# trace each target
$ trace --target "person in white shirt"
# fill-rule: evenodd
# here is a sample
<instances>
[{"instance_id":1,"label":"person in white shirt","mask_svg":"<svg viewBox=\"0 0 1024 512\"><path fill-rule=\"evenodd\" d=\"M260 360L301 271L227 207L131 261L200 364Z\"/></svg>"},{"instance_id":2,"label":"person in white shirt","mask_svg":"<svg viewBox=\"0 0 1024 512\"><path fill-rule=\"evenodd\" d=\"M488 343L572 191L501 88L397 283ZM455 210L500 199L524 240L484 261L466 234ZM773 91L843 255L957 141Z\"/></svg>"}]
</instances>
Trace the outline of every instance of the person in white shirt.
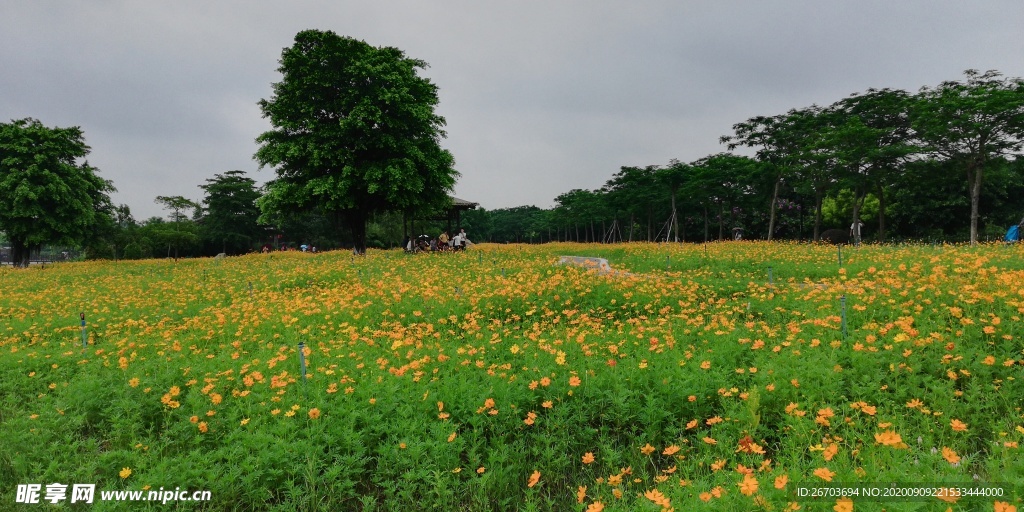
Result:
<instances>
[{"instance_id":1,"label":"person in white shirt","mask_svg":"<svg viewBox=\"0 0 1024 512\"><path fill-rule=\"evenodd\" d=\"M851 240L855 244L859 244L861 240L861 232L864 225L862 221L858 220L855 223L851 224L850 231Z\"/></svg>"}]
</instances>

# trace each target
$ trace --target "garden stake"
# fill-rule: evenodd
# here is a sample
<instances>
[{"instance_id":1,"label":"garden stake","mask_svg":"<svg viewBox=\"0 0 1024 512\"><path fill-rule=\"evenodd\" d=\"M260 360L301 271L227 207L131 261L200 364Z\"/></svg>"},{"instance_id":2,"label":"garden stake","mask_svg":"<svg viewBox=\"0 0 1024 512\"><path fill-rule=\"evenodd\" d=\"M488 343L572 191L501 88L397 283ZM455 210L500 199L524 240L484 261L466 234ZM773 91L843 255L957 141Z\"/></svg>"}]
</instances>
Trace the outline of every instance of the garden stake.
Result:
<instances>
[{"instance_id":1,"label":"garden stake","mask_svg":"<svg viewBox=\"0 0 1024 512\"><path fill-rule=\"evenodd\" d=\"M84 351L87 347L87 333L86 326L85 313L81 311L80 315L81 325L82 347Z\"/></svg>"},{"instance_id":2,"label":"garden stake","mask_svg":"<svg viewBox=\"0 0 1024 512\"><path fill-rule=\"evenodd\" d=\"M841 318L842 334L844 341L847 336L846 308L846 300L844 294L841 298Z\"/></svg>"},{"instance_id":3,"label":"garden stake","mask_svg":"<svg viewBox=\"0 0 1024 512\"><path fill-rule=\"evenodd\" d=\"M304 351L305 346L303 342L300 341L298 344L299 357L300 365L300 371L302 382L303 398L306 399L306 388L305 384L306 378L306 365Z\"/></svg>"}]
</instances>

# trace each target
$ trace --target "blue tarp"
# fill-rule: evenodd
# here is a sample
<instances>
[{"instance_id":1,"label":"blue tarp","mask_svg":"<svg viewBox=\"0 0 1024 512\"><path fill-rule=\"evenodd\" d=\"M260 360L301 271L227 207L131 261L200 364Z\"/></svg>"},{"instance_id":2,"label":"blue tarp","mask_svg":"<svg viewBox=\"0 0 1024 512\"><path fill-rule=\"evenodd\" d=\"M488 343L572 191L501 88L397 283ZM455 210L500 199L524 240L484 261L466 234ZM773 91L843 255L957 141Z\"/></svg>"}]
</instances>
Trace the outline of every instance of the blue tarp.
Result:
<instances>
[{"instance_id":1,"label":"blue tarp","mask_svg":"<svg viewBox=\"0 0 1024 512\"><path fill-rule=\"evenodd\" d=\"M1007 232L1004 240L1007 242L1016 242L1020 240L1020 229L1019 225L1014 225L1009 228Z\"/></svg>"}]
</instances>

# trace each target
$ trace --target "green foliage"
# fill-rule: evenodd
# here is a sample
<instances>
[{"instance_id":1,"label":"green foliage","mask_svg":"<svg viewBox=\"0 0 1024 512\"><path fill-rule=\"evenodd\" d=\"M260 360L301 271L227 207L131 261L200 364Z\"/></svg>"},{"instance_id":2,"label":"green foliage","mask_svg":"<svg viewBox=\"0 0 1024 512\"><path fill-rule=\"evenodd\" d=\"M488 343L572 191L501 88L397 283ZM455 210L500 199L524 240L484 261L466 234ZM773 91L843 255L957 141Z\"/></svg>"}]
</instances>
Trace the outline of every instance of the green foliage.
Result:
<instances>
[{"instance_id":1,"label":"green foliage","mask_svg":"<svg viewBox=\"0 0 1024 512\"><path fill-rule=\"evenodd\" d=\"M206 194L203 200L202 214L201 235L207 247L207 254L226 252L233 254L240 254L252 249L263 233L258 223L260 212L256 202L260 195L253 179L247 177L243 171L234 170L218 174L214 178L206 180L207 184L200 186Z\"/></svg>"},{"instance_id":2,"label":"green foliage","mask_svg":"<svg viewBox=\"0 0 1024 512\"><path fill-rule=\"evenodd\" d=\"M427 63L406 57L402 51L391 47L374 47L364 42L327 31L307 30L296 34L294 46L284 49L280 63L281 81L273 85L274 97L259 102L262 113L275 128L259 136L256 157L261 166L275 166L278 177L268 184L269 192L259 204L266 217L290 210L313 210L331 216L341 216L349 223L357 249L365 250L365 224L370 213L387 210L426 211L447 206L447 196L457 176L452 155L439 146L445 120L433 112L438 102L437 86L416 74Z\"/></svg>"},{"instance_id":3,"label":"green foliage","mask_svg":"<svg viewBox=\"0 0 1024 512\"><path fill-rule=\"evenodd\" d=\"M77 246L94 234L94 230L108 219L110 208L108 193L114 191L112 184L96 175L97 171L86 162L77 163L90 153L80 128L48 128L36 119L23 119L0 124L0 230L4 231L12 246L14 262L21 265L28 265L28 251L45 243Z\"/></svg>"}]
</instances>

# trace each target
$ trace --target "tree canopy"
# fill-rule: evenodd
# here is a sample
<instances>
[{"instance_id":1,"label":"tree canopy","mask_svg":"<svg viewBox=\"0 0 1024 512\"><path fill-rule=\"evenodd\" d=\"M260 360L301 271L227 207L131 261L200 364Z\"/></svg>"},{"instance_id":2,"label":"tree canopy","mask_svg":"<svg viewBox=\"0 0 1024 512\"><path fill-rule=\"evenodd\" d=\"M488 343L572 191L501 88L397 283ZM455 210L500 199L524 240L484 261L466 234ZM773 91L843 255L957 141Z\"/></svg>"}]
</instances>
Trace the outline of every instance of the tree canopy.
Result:
<instances>
[{"instance_id":1,"label":"tree canopy","mask_svg":"<svg viewBox=\"0 0 1024 512\"><path fill-rule=\"evenodd\" d=\"M281 81L273 84L273 97L258 102L264 117L269 119L274 129L257 137L260 146L254 158L263 166L274 166L277 173L260 205L264 213L292 209L317 211L350 225L358 252L366 249L365 224L370 213L389 210L420 211L445 206L458 174L451 154L440 147L445 119L433 112L438 103L437 86L417 74L427 63L407 57L401 50L391 47L374 47L362 41L328 31L308 30L296 34L294 45L284 49L280 62Z\"/></svg>"},{"instance_id":2,"label":"tree canopy","mask_svg":"<svg viewBox=\"0 0 1024 512\"><path fill-rule=\"evenodd\" d=\"M112 208L108 193L115 191L112 184L96 175L98 171L83 160L90 151L80 127L60 128L45 127L39 120L28 118L0 124L0 230L4 230L12 248L12 259L17 266L28 266L30 250L47 243L77 246L82 244Z\"/></svg>"}]
</instances>

